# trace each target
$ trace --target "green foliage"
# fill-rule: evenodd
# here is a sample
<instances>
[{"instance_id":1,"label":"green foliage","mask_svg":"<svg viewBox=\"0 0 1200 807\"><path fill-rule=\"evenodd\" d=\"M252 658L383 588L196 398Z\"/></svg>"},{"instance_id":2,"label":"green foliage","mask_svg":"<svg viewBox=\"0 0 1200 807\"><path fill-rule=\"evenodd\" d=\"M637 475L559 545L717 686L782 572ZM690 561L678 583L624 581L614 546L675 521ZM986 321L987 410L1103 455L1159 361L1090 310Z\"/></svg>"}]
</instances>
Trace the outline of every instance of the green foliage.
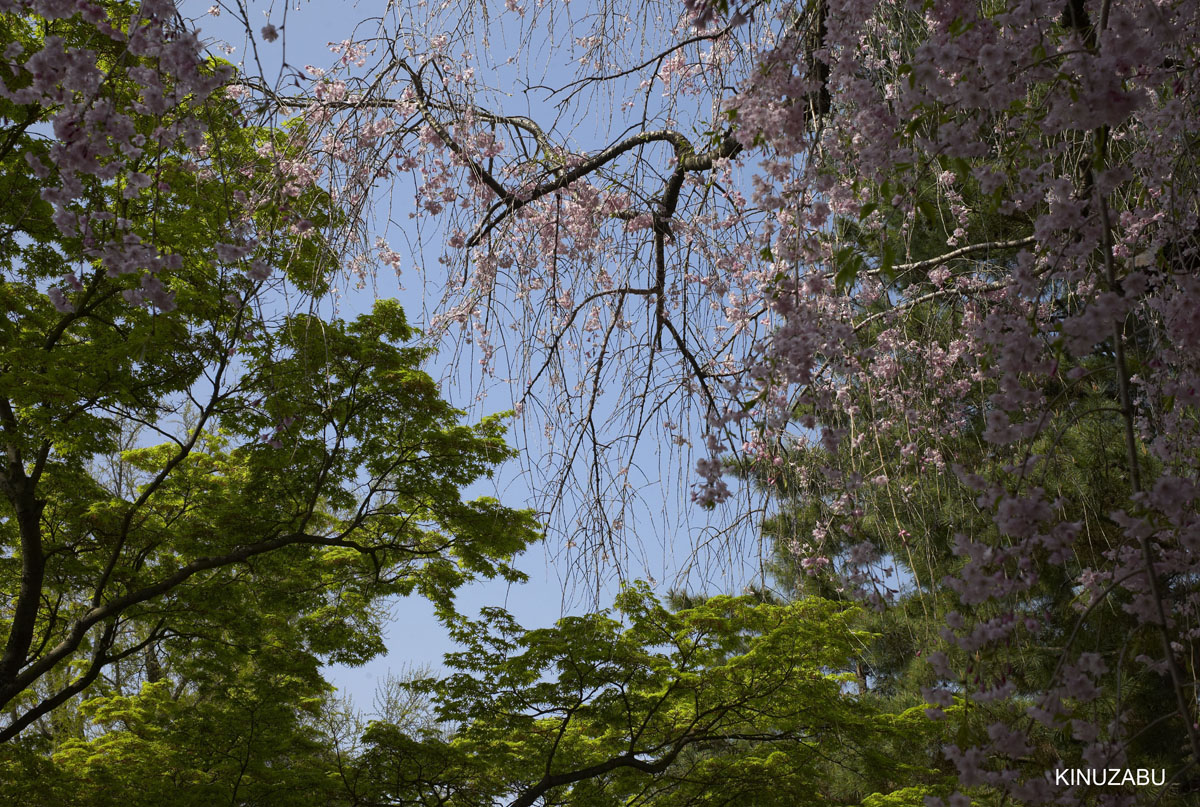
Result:
<instances>
[{"instance_id":1,"label":"green foliage","mask_svg":"<svg viewBox=\"0 0 1200 807\"><path fill-rule=\"evenodd\" d=\"M815 598L787 605L764 603L752 597L716 597L675 612L664 607L640 584L624 589L612 611L562 619L553 628L524 631L501 609L486 610L481 621L456 620L455 637L466 649L447 658L455 672L443 680L416 681L409 686L433 695L443 729L412 734L390 724L374 723L366 732L357 797L366 802L469 805L528 804L616 805L644 801L665 806L731 801L758 804L838 803L863 792L889 792L896 782L938 776L920 763L877 751L881 744L900 744L911 727L877 711L846 690L847 677L837 672L866 637L851 628L856 610ZM844 766L848 774L836 783L826 775L829 762Z\"/></svg>"},{"instance_id":2,"label":"green foliage","mask_svg":"<svg viewBox=\"0 0 1200 807\"><path fill-rule=\"evenodd\" d=\"M176 693L171 682L145 683L136 695L92 698L83 704L83 714L101 734L93 740L67 740L56 751L53 759L66 786L60 804L99 805L240 803L282 805L311 805L331 802L338 789L325 739L311 722L324 701L310 671L298 676L275 665L289 663L288 652L258 653L251 663L230 670L213 690Z\"/></svg>"},{"instance_id":3,"label":"green foliage","mask_svg":"<svg viewBox=\"0 0 1200 807\"><path fill-rule=\"evenodd\" d=\"M297 155L296 133L251 126L233 101L218 93L199 106L135 115L136 128L147 135L185 113L202 116L209 129L203 158L151 137L130 168L153 174L156 183L131 194L120 179L85 178L85 192L70 210L93 221L92 240L61 234L39 192L56 178L38 179L26 157L47 155L43 128L53 111L0 101L0 231L0 438L6 458L0 476L0 777L7 804L318 804L330 796L334 748L317 726L329 695L320 664L363 662L384 650L380 625L389 597L419 593L450 614L456 588L478 575L520 579L509 561L539 535L533 516L488 499L465 501L460 492L510 456L501 416L466 425L420 366L426 356L394 300L348 320L317 316L329 287L330 251L317 234L341 216L318 186L282 193L278 161ZM100 93L116 109L134 109L137 61L76 17L51 21L2 15L0 49L16 40L33 51L46 36L62 36L68 47L94 46L109 75ZM174 294L174 307L137 304L144 266L114 268L107 248L124 233L151 246L159 280ZM217 248L232 241L250 243L272 277ZM45 292L56 284L68 289L68 306L55 306ZM30 77L5 71L0 78L13 88ZM107 3L114 13L129 13L134 4Z\"/></svg>"}]
</instances>

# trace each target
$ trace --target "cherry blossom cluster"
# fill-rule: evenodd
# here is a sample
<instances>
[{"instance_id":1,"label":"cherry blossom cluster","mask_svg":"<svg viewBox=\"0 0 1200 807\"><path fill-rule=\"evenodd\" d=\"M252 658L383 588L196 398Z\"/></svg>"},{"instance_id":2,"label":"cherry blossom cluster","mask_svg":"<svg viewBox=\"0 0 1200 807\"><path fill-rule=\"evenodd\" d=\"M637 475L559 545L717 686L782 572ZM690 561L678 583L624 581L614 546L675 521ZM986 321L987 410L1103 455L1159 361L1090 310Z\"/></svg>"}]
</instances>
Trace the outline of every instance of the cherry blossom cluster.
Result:
<instances>
[{"instance_id":1,"label":"cherry blossom cluster","mask_svg":"<svg viewBox=\"0 0 1200 807\"><path fill-rule=\"evenodd\" d=\"M201 185L226 197L227 223L222 241L211 245L207 259L243 280L232 296L239 307L269 275L284 249L279 239L294 241L314 234L309 213L320 176L299 133L266 135L250 106L254 94L245 77L238 82L233 67L213 58L171 0L147 0L134 4L98 3L82 0L13 0L0 4L0 14L12 15L14 38L3 53L1 95L27 112L28 118L9 131L14 138L24 132L33 135L23 153L32 175L43 183L42 199L54 206L53 222L80 264L44 290L59 311L71 315L90 296L94 273L117 281L127 302L165 313L175 309L177 292L172 277L184 259L173 242L160 236L156 210L175 195ZM36 21L43 29L17 22L21 19Z\"/></svg>"},{"instance_id":2,"label":"cherry blossom cluster","mask_svg":"<svg viewBox=\"0 0 1200 807\"><path fill-rule=\"evenodd\" d=\"M96 210L86 200L96 183L119 185L125 200L162 188L167 179L156 171L152 156L165 150L198 148L203 142L204 122L192 111L230 76L227 69L206 69L199 42L194 33L177 27L175 4L161 0L145 0L129 20L111 18L104 6L87 0L13 0L0 4L0 13L46 19L50 32L41 41L27 45L16 39L4 52L4 68L12 80L0 84L0 95L32 112L30 121L42 122L53 135L43 153L25 152L32 171L47 183L41 197L55 207L54 222L65 237L81 239L85 257L101 262L111 276L141 273L140 287L126 291L127 300L171 310L174 297L158 276L177 262L177 257L163 254L134 229L131 221L104 209ZM96 50L56 32L55 21L77 18L104 43L98 46L115 55L107 72ZM76 273L68 273L60 285L48 290L59 310L72 311L71 295L82 288ZM133 83L132 97L125 106L114 100L109 86L125 80Z\"/></svg>"},{"instance_id":3,"label":"cherry blossom cluster","mask_svg":"<svg viewBox=\"0 0 1200 807\"><path fill-rule=\"evenodd\" d=\"M991 746L947 749L965 789L987 786L1028 804L1094 797L1047 787L1037 774L985 763L996 755L1021 756L1020 717L1074 732L1087 764L1119 764L1126 737L1120 710L1104 714L1088 704L1128 666L1159 671L1178 697L1180 738L1197 755L1194 654L1197 591L1177 581L1197 580L1197 350L1198 194L1195 171L1197 3L1161 2L1035 4L854 2L777 6L781 32L733 100L740 141L776 156L761 163L753 202L773 214L758 236L775 269L767 285L776 326L746 375L755 380L764 441L807 441L854 458L853 464L890 463L872 476L826 467L827 520L811 538L797 538L798 561L805 571L834 575L878 604L880 580L829 562L835 544L854 547L870 502L907 500L903 470L965 486L993 526L955 542L960 571L943 580L915 580L930 595L949 589L963 607L948 628L931 699L937 709L955 699L995 704ZM1107 664L1080 641L1066 646L1055 674L1017 691L1007 673L1014 645L1035 641L1040 578L1063 576L1088 596L1080 601L1078 635L1085 635L1097 604L1117 602L1161 650ZM1049 497L1039 480L1065 466L1063 436L1087 420L1112 423L1124 477L1124 500L1104 503L1105 545L1094 547L1071 494ZM945 468L977 422L984 448L979 467ZM943 259L913 255L916 237L941 230ZM955 326L919 339L914 324L934 312ZM1027 716L999 706L1027 697L1031 686L1042 695ZM903 563L904 544L895 539L876 550ZM799 405L804 433L788 436L784 425ZM984 229L1002 216L1015 234L998 237ZM715 454L704 462L703 479L718 479Z\"/></svg>"}]
</instances>

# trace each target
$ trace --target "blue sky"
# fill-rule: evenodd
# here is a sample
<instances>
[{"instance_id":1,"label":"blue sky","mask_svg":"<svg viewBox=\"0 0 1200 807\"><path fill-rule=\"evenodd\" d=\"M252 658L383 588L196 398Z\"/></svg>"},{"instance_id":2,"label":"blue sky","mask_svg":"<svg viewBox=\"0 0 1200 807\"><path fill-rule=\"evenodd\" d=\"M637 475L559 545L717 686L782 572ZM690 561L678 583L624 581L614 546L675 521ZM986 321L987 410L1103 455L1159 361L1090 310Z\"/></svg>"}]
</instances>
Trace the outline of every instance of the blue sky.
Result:
<instances>
[{"instance_id":1,"label":"blue sky","mask_svg":"<svg viewBox=\"0 0 1200 807\"><path fill-rule=\"evenodd\" d=\"M551 539L546 546L532 548L517 564L530 578L524 585L485 581L465 587L458 596L460 610L471 615L484 606L505 606L526 628L548 625L564 613L609 605L617 585L612 576L602 580L567 574L561 544ZM704 515L683 502L687 492L678 481L665 478L680 472L666 452L650 451L637 479L632 477L642 500L627 531L643 543L640 552L632 554L626 573L634 577L673 581L690 551L688 524L703 525ZM251 3L249 20L255 32L269 21L283 34L275 43L257 42L257 56L263 75L273 80L284 57L291 66L326 65L335 59L327 44L350 37L357 21L380 12L382 4L330 1L294 3L284 18L284 3ZM392 619L385 625L388 654L358 668L335 665L326 670L329 679L363 708L370 706L377 682L404 665L440 665L442 654L455 649L426 601L413 597L392 603ZM415 326L421 327L423 314L440 296L434 284L422 287L421 278L408 271L397 277L381 271L373 286L363 290L345 289L338 303L339 314L351 315L368 307L375 296L398 297ZM511 507L524 507L536 497L538 440L527 436L521 441L525 462L513 461L493 480L478 483L467 491L468 496L492 495ZM473 402L473 391L456 379L452 352L433 359L426 369L436 379L445 379L443 394L473 418L512 407L511 389L500 389L481 402ZM228 9L217 18L202 15L212 2L190 0L182 9L196 20L204 38L223 38L236 47L245 45L240 23ZM754 572L741 565L747 561L732 554L708 565L713 571L701 585L693 574L689 588L711 592L737 590ZM410 205L401 182L395 194L378 208L389 209L393 239L397 226L403 227ZM503 71L491 80L493 85L506 81L512 65L504 65L502 45L511 32L493 32L494 59ZM556 111L548 104L538 108L518 108L505 111L552 118ZM427 265L436 266L437 243L430 245ZM571 3L571 13L586 13L586 3ZM530 103L530 93L513 99L514 104ZM260 66L249 64L246 71L257 75ZM240 49L227 57L235 61L243 57ZM661 594L668 585L659 584Z\"/></svg>"}]
</instances>

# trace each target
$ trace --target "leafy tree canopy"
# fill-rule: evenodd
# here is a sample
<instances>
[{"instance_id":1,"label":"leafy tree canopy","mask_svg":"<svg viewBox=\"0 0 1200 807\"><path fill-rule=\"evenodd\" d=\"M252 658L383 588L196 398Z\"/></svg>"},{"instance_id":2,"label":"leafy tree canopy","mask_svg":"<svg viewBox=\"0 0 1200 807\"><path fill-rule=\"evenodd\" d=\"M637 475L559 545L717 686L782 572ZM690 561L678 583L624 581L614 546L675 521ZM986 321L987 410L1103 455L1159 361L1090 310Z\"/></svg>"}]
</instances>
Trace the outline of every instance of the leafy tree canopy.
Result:
<instances>
[{"instance_id":1,"label":"leafy tree canopy","mask_svg":"<svg viewBox=\"0 0 1200 807\"><path fill-rule=\"evenodd\" d=\"M357 799L371 804L577 805L754 803L763 804L831 803L891 795L895 804L918 804L943 778L926 757L890 755L887 746L938 731L916 711L901 715L879 713L848 691L843 669L854 648L869 637L851 628L856 608L815 598L787 605L765 603L756 598L719 596L673 612L660 603L643 584L624 589L612 611L562 619L553 628L525 631L500 609L486 610L481 621L458 620L454 635L466 649L447 657L454 672L445 679L412 681L410 689L432 693L442 730L406 731L391 723L373 723L363 736L366 747L359 759ZM833 780L826 774L831 763L842 767L843 775ZM910 793L893 793L900 781L908 782Z\"/></svg>"},{"instance_id":2,"label":"leafy tree canopy","mask_svg":"<svg viewBox=\"0 0 1200 807\"><path fill-rule=\"evenodd\" d=\"M384 597L419 593L449 612L456 587L476 575L520 578L508 561L539 535L532 515L486 499L466 501L460 491L510 456L499 416L467 425L419 366L427 356L394 300L350 320L316 314L329 292L329 245L315 234L342 215L320 186L275 183L279 162L296 157L293 131L252 126L229 96L200 91L232 78L228 65L196 61L194 85L182 85L178 33L156 4L106 3L76 14L0 14L0 40L8 50L40 53L40 59L0 68L0 163L5 203L0 209L0 443L0 780L16 801L44 792L47 766L58 766L69 784L58 803L120 801L123 781L151 800L187 783L198 804L255 796L276 804L314 774L294 759L315 753L314 717L329 690L317 671L322 662L359 663L381 652ZM92 127L78 135L66 113Z\"/></svg>"}]
</instances>

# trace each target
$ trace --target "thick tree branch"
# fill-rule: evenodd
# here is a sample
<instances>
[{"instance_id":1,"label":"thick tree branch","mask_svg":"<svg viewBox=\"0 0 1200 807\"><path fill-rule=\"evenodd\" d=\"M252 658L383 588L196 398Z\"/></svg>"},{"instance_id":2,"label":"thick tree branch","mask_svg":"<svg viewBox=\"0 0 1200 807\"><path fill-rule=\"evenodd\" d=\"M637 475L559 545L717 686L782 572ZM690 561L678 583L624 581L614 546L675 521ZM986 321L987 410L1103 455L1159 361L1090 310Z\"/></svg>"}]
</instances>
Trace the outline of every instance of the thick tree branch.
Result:
<instances>
[{"instance_id":1,"label":"thick tree branch","mask_svg":"<svg viewBox=\"0 0 1200 807\"><path fill-rule=\"evenodd\" d=\"M672 747L663 757L651 762L641 759L634 753L627 753L587 767L568 772L546 776L522 793L514 800L509 803L509 807L530 807L541 797L554 788L587 780L623 768L629 768L651 775L663 772L672 764L688 743L682 742Z\"/></svg>"},{"instance_id":2,"label":"thick tree branch","mask_svg":"<svg viewBox=\"0 0 1200 807\"><path fill-rule=\"evenodd\" d=\"M3 653L0 657L0 689L13 678L26 660L33 638L42 595L46 566L40 523L45 501L37 497L35 481L26 474L20 446L18 423L8 398L0 398L0 424L3 430L6 454L4 467L0 472L0 487L12 505L15 513L21 548L21 580Z\"/></svg>"},{"instance_id":3,"label":"thick tree branch","mask_svg":"<svg viewBox=\"0 0 1200 807\"><path fill-rule=\"evenodd\" d=\"M115 619L97 639L88 667L84 672L57 692L41 701L7 726L0 729L0 744L15 737L27 727L83 691L93 683L105 667L150 647L165 635L161 620L144 640L113 655L107 654L115 638L119 623Z\"/></svg>"},{"instance_id":4,"label":"thick tree branch","mask_svg":"<svg viewBox=\"0 0 1200 807\"><path fill-rule=\"evenodd\" d=\"M290 533L285 535L241 546L229 552L218 555L198 558L156 583L146 586L103 604L92 607L72 625L67 635L44 655L18 673L0 682L0 707L5 706L23 690L32 684L76 651L94 626L107 620L114 619L133 606L165 595L199 573L238 564L257 556L290 546L306 545L349 548L368 555L372 548L340 537L327 537L316 535Z\"/></svg>"}]
</instances>

